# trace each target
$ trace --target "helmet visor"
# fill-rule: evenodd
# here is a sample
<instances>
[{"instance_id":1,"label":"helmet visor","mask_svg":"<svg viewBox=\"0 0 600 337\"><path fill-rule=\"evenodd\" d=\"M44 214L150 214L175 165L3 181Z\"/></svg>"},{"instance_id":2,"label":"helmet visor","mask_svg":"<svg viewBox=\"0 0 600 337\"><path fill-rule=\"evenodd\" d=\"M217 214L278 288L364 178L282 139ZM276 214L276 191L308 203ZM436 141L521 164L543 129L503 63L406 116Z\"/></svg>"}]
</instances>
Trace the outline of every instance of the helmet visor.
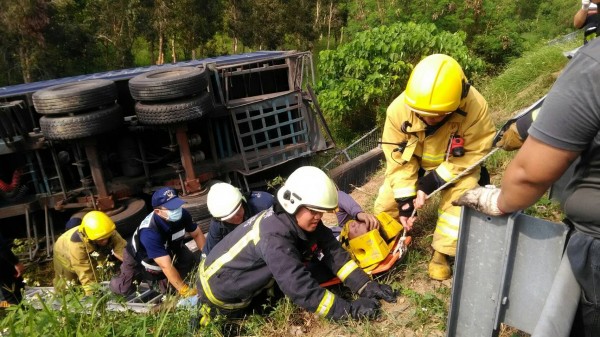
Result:
<instances>
[{"instance_id":1,"label":"helmet visor","mask_svg":"<svg viewBox=\"0 0 600 337\"><path fill-rule=\"evenodd\" d=\"M335 212L336 210L336 208L332 209L326 209L309 205L305 205L306 208L312 211L323 213Z\"/></svg>"},{"instance_id":2,"label":"helmet visor","mask_svg":"<svg viewBox=\"0 0 600 337\"><path fill-rule=\"evenodd\" d=\"M429 111L419 110L412 107L407 104L406 103L406 108L413 111L415 113L422 116L429 117L438 117L448 115L454 112L455 111L443 112L439 112Z\"/></svg>"},{"instance_id":3,"label":"helmet visor","mask_svg":"<svg viewBox=\"0 0 600 337\"><path fill-rule=\"evenodd\" d=\"M221 221L227 221L233 218L237 213L241 207L242 206L242 202L240 202L231 213L225 216L220 218Z\"/></svg>"}]
</instances>

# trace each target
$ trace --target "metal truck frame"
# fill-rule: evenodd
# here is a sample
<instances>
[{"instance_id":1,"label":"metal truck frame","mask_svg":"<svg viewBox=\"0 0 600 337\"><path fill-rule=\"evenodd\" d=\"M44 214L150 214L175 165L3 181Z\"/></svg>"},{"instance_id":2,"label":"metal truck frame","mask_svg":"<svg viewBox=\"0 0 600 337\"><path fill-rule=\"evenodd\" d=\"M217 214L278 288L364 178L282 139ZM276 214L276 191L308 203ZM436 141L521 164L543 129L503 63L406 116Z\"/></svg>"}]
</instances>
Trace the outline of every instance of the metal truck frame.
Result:
<instances>
[{"instance_id":1,"label":"metal truck frame","mask_svg":"<svg viewBox=\"0 0 600 337\"><path fill-rule=\"evenodd\" d=\"M117 225L117 230L125 237L129 236L149 211L149 196L157 187L168 185L176 188L187 202L186 206L205 233L210 219L206 204L206 191L215 179L227 181L245 190L266 186L267 182L279 175L284 176L317 152L332 149L335 145L309 84L315 80L310 52L284 51L262 51L165 65L134 68L17 85L0 88L0 221L4 231L25 231L34 244L29 250L29 258L33 259L39 249L45 249L38 242L38 225L43 224L46 240L45 248L47 257L51 256L55 225L94 208L108 213ZM182 67L195 67L207 74L206 87L201 89L205 98L202 114L184 123L159 121L155 124L144 123L135 112L141 102L134 100L128 81L137 76ZM99 79L114 81L118 94L115 104L119 106L123 116L116 128L101 133L96 127L102 128L105 122L87 122L81 114L68 112L58 118L36 112L35 93L48 88ZM77 128L81 125L92 134L79 136ZM156 110L163 102L154 102L152 108ZM86 114L96 118L100 110ZM51 109L43 113L55 113Z\"/></svg>"}]
</instances>

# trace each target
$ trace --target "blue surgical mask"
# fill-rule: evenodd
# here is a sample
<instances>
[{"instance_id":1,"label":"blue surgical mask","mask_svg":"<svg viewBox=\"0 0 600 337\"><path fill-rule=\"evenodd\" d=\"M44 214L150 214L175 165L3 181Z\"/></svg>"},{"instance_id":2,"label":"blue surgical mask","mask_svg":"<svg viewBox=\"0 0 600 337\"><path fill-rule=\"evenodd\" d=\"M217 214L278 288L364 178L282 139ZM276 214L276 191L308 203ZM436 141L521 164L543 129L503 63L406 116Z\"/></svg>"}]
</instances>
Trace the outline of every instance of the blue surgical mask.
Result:
<instances>
[{"instance_id":1,"label":"blue surgical mask","mask_svg":"<svg viewBox=\"0 0 600 337\"><path fill-rule=\"evenodd\" d=\"M170 221L174 222L180 220L182 217L182 207L180 207L174 210L166 210L167 218L168 221Z\"/></svg>"}]
</instances>

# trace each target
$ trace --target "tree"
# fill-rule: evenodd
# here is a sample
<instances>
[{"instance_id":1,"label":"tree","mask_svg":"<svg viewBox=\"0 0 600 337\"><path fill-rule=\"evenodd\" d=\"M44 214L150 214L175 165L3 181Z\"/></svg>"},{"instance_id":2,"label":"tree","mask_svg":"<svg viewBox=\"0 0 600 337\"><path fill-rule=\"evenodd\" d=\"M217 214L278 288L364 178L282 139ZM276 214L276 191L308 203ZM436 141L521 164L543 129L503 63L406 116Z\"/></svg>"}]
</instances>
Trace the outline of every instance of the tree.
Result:
<instances>
[{"instance_id":1,"label":"tree","mask_svg":"<svg viewBox=\"0 0 600 337\"><path fill-rule=\"evenodd\" d=\"M111 69L129 67L134 65L131 49L138 33L139 24L138 19L139 12L142 7L140 0L90 0L87 4L85 11L86 16L94 28L94 37L104 48L104 61L106 69Z\"/></svg>"},{"instance_id":2,"label":"tree","mask_svg":"<svg viewBox=\"0 0 600 337\"><path fill-rule=\"evenodd\" d=\"M49 22L48 12L49 8L48 2L43 0L26 0L18 1L2 0L0 3L0 30L6 35L4 39L11 43L2 47L9 50L10 57L18 60L23 82L31 82L34 78L34 72L39 70L38 61L42 58L45 44L44 35L43 33Z\"/></svg>"},{"instance_id":3,"label":"tree","mask_svg":"<svg viewBox=\"0 0 600 337\"><path fill-rule=\"evenodd\" d=\"M173 23L175 33L179 42L183 49L185 59L195 59L197 56L195 52L196 48L210 41L215 34L223 28L223 19L224 5L223 1L219 0L199 1L201 0L180 0L173 3L173 10L174 14Z\"/></svg>"}]
</instances>

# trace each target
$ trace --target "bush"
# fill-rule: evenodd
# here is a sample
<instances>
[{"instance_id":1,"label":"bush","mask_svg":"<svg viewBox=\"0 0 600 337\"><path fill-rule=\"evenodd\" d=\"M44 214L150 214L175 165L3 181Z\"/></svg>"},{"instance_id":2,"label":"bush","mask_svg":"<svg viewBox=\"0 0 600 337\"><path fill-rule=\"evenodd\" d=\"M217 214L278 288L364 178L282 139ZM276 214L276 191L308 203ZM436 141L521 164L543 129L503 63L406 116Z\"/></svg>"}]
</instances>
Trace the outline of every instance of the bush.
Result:
<instances>
[{"instance_id":1,"label":"bush","mask_svg":"<svg viewBox=\"0 0 600 337\"><path fill-rule=\"evenodd\" d=\"M483 61L470 55L464 43L465 39L464 33L452 33L438 30L434 24L418 24L410 22L378 27L358 34L351 42L341 45L335 50L320 51L318 69L320 78L317 84L318 97L323 111L327 118L335 136L339 140L347 142L357 135L372 129L376 123L383 124L387 105L402 92L414 65L425 56L436 53L443 53L453 56L463 67L468 77L485 69Z\"/></svg>"}]
</instances>

